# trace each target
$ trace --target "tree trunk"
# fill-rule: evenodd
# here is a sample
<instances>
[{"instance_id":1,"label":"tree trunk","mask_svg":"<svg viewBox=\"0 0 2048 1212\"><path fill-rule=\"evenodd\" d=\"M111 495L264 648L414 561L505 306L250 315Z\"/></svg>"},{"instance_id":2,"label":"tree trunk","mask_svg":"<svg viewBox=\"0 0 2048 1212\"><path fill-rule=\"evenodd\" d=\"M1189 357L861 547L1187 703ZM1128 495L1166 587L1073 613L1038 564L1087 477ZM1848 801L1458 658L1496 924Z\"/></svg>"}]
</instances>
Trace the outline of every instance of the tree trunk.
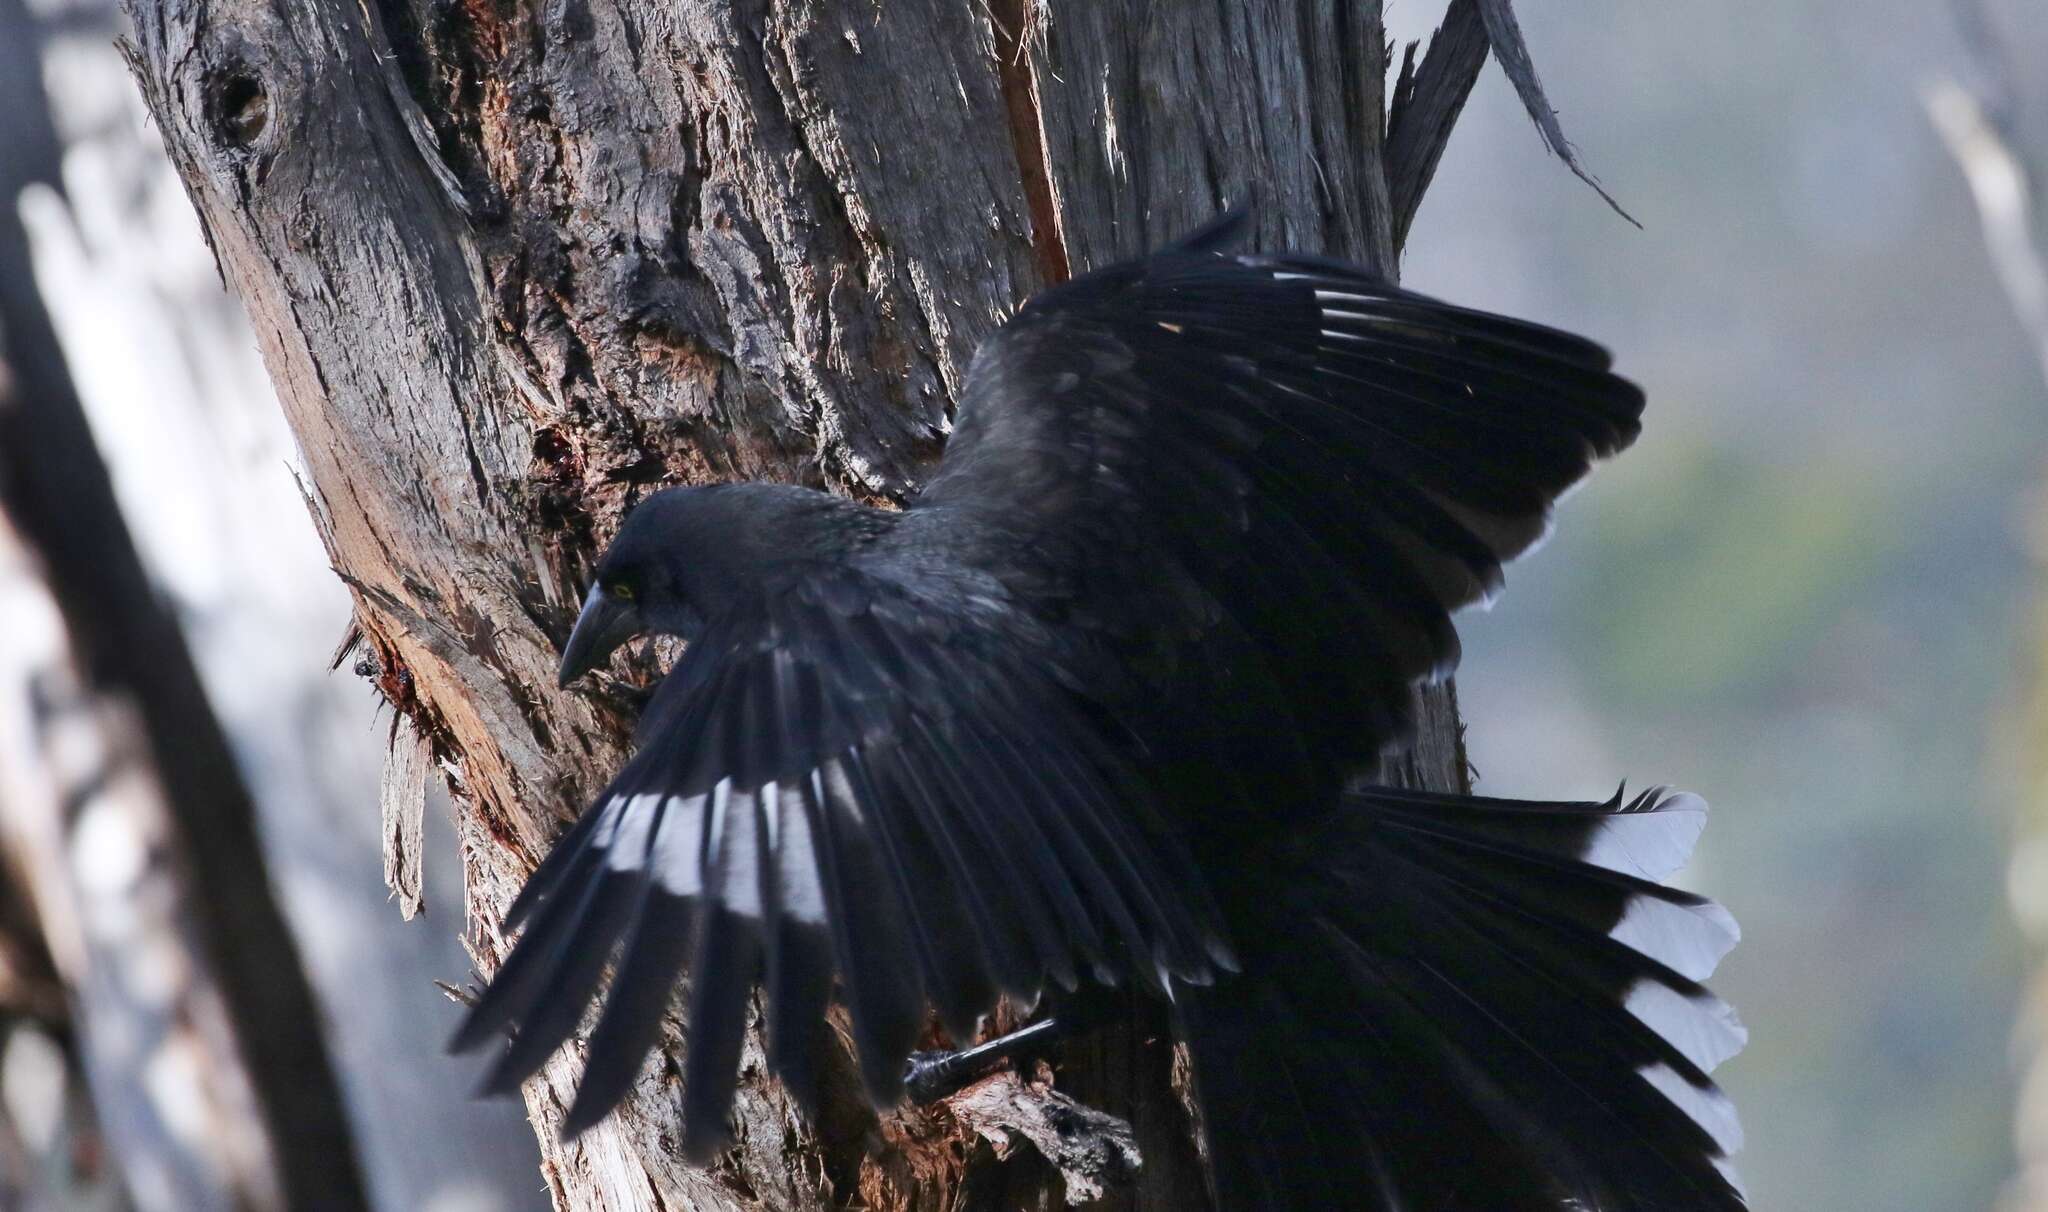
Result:
<instances>
[{"instance_id":1,"label":"tree trunk","mask_svg":"<svg viewBox=\"0 0 2048 1212\"><path fill-rule=\"evenodd\" d=\"M1395 204L1412 209L1485 52L1473 0L1452 5L1465 40L1402 75L1403 109L1385 126L1385 48L1378 3L1308 0L1169 7L1130 0L908 0L890 5L652 0L125 0L136 27L135 69L229 282L248 307L310 474L317 517L336 569L351 587L380 685L452 772L477 963L489 972L506 950L498 918L523 878L621 760L633 708L658 668L653 653L591 690L556 691L552 671L595 552L628 504L665 483L764 477L896 500L913 491L941 449L950 405L978 340L1046 280L1138 253L1248 198L1264 244L1322 249L1395 272ZM1041 1163L1006 1163L949 1108L875 1119L847 1079L819 1124L804 1123L749 1049L737 1110L738 1148L708 1171L678 1158L673 1022L663 1052L620 1114L571 1144L554 1139L582 1060L567 1048L524 1091L560 1208L819 1208L851 1202L877 1209L1043 1206L1058 1200L1058 1179ZM1135 1008L1132 1025L1071 1050L1059 1086L1134 1123L1145 1164L1124 1206L1194 1209L1205 1201L1161 1023ZM1463 783L1455 708L1447 693L1430 696L1427 743L1394 774L1444 787ZM1389 138L1405 149L1392 184L1383 163Z\"/></svg>"}]
</instances>

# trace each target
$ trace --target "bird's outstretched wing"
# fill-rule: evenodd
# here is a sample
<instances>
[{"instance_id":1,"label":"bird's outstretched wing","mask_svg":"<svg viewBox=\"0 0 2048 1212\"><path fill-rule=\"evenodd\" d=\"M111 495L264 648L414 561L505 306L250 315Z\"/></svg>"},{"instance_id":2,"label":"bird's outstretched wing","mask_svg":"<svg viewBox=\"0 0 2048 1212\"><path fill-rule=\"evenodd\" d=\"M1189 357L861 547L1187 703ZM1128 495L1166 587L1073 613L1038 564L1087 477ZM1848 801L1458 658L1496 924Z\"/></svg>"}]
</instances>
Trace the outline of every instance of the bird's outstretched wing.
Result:
<instances>
[{"instance_id":1,"label":"bird's outstretched wing","mask_svg":"<svg viewBox=\"0 0 2048 1212\"><path fill-rule=\"evenodd\" d=\"M844 567L803 578L717 624L691 644L643 717L637 754L535 873L505 919L524 933L455 1041L459 1049L517 1028L486 1085L513 1089L576 1028L616 947L617 969L565 1132L587 1128L622 1098L654 1042L678 973L690 970L684 1083L686 1147L700 1157L724 1138L752 985L766 986L770 1064L801 1099L815 1106L815 1066L835 977L849 1011L865 1083L878 1104L893 1102L929 1001L960 1039L1001 993L1032 999L1050 982L1207 980L1228 954L1201 881L1175 839L1147 814L1146 792L1079 701L1017 635L900 583Z\"/></svg>"},{"instance_id":2,"label":"bird's outstretched wing","mask_svg":"<svg viewBox=\"0 0 2048 1212\"><path fill-rule=\"evenodd\" d=\"M1497 589L1502 565L1544 535L1552 503L1601 457L1630 444L1644 400L1595 344L1559 331L1440 303L1338 262L1301 255L1228 255L1217 251L1237 221L1227 218L1178 246L1041 293L979 350L941 468L910 512L928 519L922 540L992 570L1048 616L1104 637L1117 655L1101 664L1107 676L1164 672L1139 690L1154 697L1162 683L1233 733L1277 714L1299 735L1318 795L1411 731L1411 684L1449 671L1459 651L1448 613Z\"/></svg>"},{"instance_id":3,"label":"bird's outstretched wing","mask_svg":"<svg viewBox=\"0 0 2048 1212\"><path fill-rule=\"evenodd\" d=\"M524 934L456 1039L459 1047L517 1029L489 1084L505 1089L532 1073L577 1025L615 951L617 969L566 1130L593 1124L623 1095L657 1035L674 977L690 969L684 1145L699 1156L723 1137L753 978L765 978L771 1065L799 1096L814 1099L815 1057L836 980L871 1094L892 1101L928 1000L958 1036L1003 992L1024 996L1079 979L1203 982L1232 961L1197 858L1239 843L1209 810L1226 803L1256 827L1283 803L1324 812L1344 778L1410 729L1410 685L1455 663L1449 611L1494 589L1501 564L1541 536L1553 498L1634 436L1642 399L1595 346L1565 334L1423 300L1340 264L1304 257L1230 257L1212 249L1227 224L1192 243L1047 291L992 339L975 362L944 464L914 506L859 546L712 620L664 683L642 724L637 755L548 858L507 916Z\"/></svg>"}]
</instances>

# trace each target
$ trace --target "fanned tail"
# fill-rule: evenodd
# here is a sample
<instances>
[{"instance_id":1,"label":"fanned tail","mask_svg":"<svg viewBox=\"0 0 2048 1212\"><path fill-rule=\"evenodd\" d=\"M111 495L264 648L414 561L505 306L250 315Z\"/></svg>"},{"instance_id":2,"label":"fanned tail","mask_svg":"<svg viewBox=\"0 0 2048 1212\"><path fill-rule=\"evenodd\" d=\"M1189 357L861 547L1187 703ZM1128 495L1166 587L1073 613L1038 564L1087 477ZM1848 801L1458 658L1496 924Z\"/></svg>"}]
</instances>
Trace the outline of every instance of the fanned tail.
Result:
<instances>
[{"instance_id":1,"label":"fanned tail","mask_svg":"<svg viewBox=\"0 0 2048 1212\"><path fill-rule=\"evenodd\" d=\"M1230 1212L1318 1209L1664 1212L1742 1209L1745 1201L1725 1159L1741 1144L1734 1109L1707 1074L1746 1041L1734 1011L1700 984L1739 936L1732 918L1711 901L1657 884L1684 862L1705 820L1699 798L1658 788L1625 803L1540 803L1375 789L1346 796L1341 808L1273 854L1249 860L1233 909L1244 974L1180 994L1180 1026L1191 1053L1218 1205Z\"/></svg>"}]
</instances>

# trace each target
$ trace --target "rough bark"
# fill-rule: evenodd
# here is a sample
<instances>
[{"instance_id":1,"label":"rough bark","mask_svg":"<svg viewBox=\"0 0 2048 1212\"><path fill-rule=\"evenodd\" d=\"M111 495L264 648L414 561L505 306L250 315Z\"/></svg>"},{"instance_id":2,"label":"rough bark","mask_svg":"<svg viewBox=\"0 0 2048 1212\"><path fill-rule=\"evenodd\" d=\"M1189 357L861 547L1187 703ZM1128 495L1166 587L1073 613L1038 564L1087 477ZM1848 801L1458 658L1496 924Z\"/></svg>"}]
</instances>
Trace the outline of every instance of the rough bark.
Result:
<instances>
[{"instance_id":1,"label":"rough bark","mask_svg":"<svg viewBox=\"0 0 2048 1212\"><path fill-rule=\"evenodd\" d=\"M744 476L821 484L876 499L901 499L932 464L974 344L1044 280L1133 254L1254 196L1261 242L1329 250L1395 272L1397 242L1383 157L1385 49L1377 4L1311 0L1164 7L1135 0L659 3L642 0L131 0L137 74L231 286L244 298L302 450L328 552L352 590L379 684L452 772L477 962L488 972L504 953L499 913L557 833L620 760L631 711L660 664L651 652L587 690L557 692L551 671L594 552L630 502L662 484ZM948 1108L877 1118L845 1087L818 1125L804 1123L748 1051L737 1113L740 1147L708 1171L675 1156L675 1030L623 1112L572 1144L554 1140L580 1061L572 1045L526 1087L549 1181L562 1208L1015 1207L1057 1203L1057 1181L1042 1163L1008 1162ZM1162 1022L1135 1006L1131 1023L1070 1050L1059 1088L1131 1123L1144 1162L1123 1206L1197 1209L1204 1201ZM1443 787L1463 783L1454 703L1432 694L1426 743L1394 773ZM1399 186L1410 207L1436 158L1427 147ZM1435 84L1463 94L1479 62Z\"/></svg>"}]
</instances>

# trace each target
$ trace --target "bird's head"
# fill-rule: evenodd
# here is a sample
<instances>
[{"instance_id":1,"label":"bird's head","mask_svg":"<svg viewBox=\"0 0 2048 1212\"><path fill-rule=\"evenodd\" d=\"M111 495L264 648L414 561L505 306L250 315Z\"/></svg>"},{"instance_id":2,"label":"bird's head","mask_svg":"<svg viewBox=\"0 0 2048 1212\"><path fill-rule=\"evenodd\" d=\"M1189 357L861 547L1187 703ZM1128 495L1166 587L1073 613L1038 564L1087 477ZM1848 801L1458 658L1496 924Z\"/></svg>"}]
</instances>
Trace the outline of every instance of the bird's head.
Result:
<instances>
[{"instance_id":1,"label":"bird's head","mask_svg":"<svg viewBox=\"0 0 2048 1212\"><path fill-rule=\"evenodd\" d=\"M558 680L563 687L602 663L617 647L643 634L674 635L689 641L726 609L808 561L831 556L857 543L888 515L829 494L790 485L739 483L667 489L648 498L630 512L601 560L562 657Z\"/></svg>"}]
</instances>

